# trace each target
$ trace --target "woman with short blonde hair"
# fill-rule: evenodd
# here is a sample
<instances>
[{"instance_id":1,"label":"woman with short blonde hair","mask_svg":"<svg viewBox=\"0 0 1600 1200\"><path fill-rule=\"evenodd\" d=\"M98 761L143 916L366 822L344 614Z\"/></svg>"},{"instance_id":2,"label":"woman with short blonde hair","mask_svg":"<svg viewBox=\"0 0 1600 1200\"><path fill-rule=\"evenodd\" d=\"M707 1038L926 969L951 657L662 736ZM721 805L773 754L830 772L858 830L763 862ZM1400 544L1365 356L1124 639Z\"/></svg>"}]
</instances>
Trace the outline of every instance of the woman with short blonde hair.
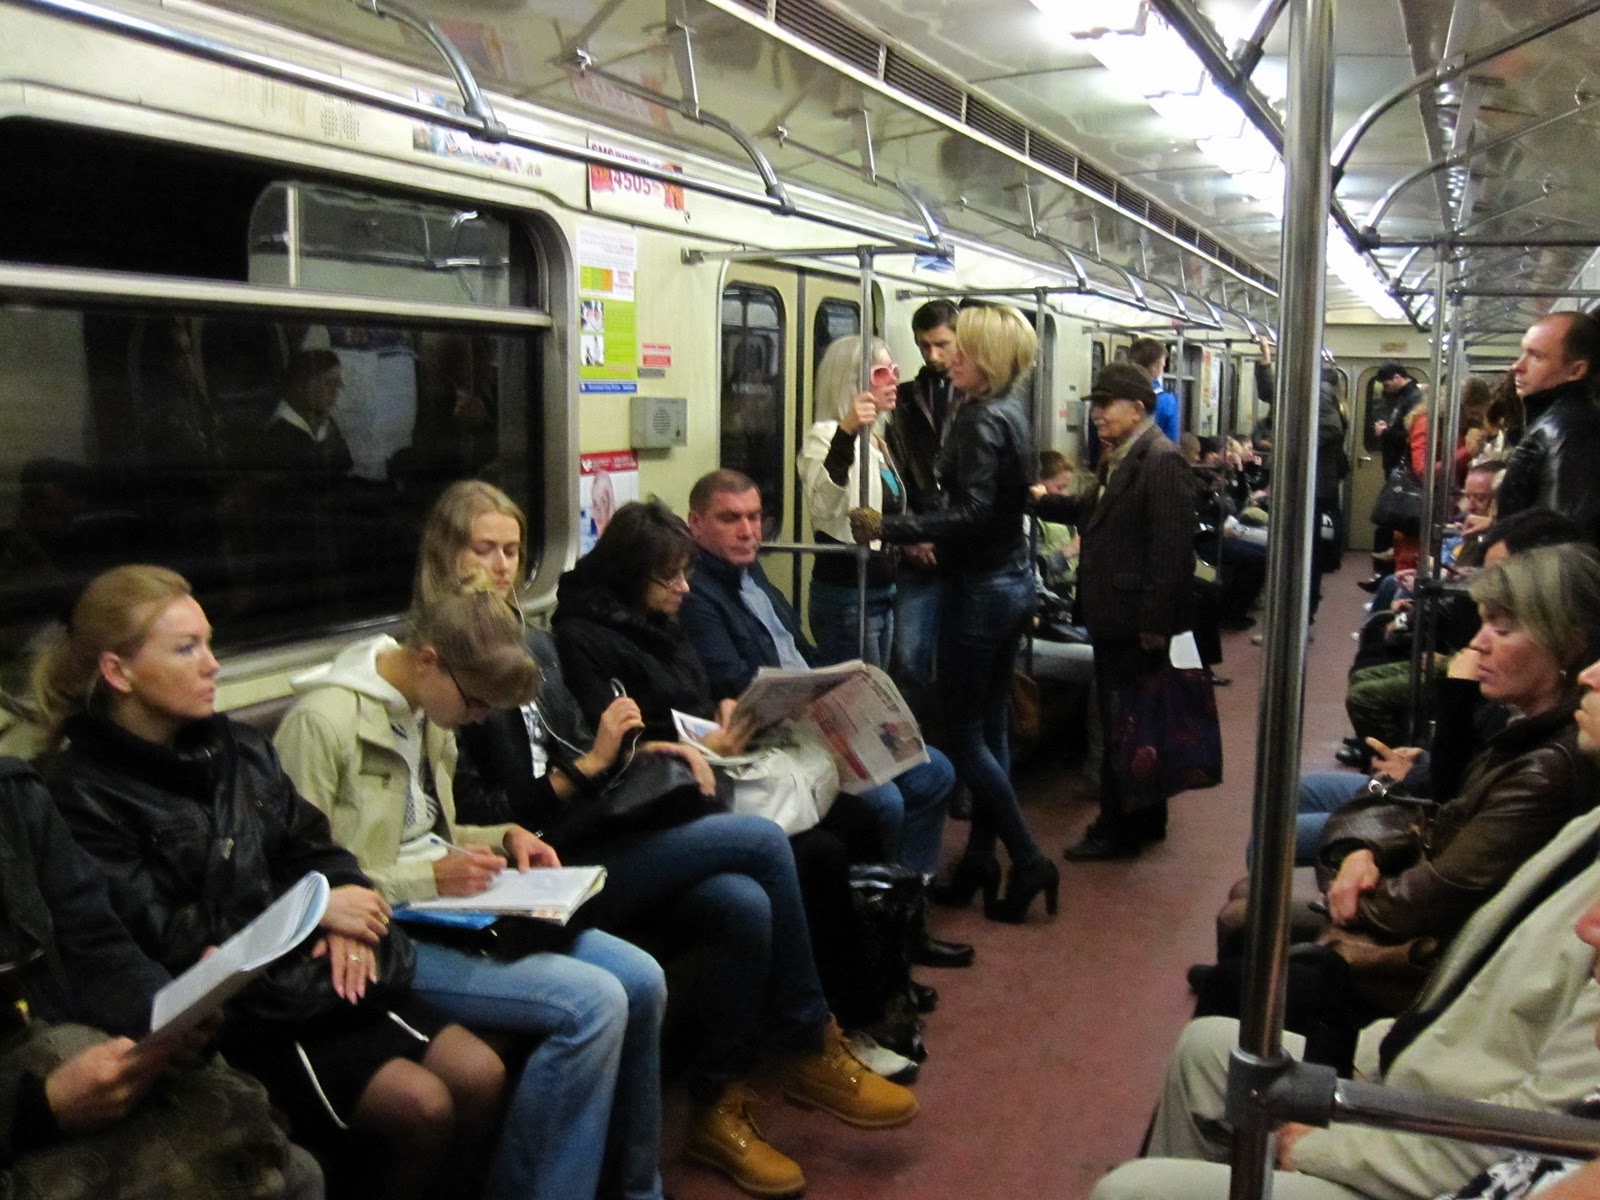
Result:
<instances>
[{"instance_id":1,"label":"woman with short blonde hair","mask_svg":"<svg viewBox=\"0 0 1600 1200\"><path fill-rule=\"evenodd\" d=\"M947 580L939 674L946 683L948 754L973 796L973 818L965 852L951 879L929 893L940 902L962 905L982 890L989 919L1021 924L1035 896L1043 894L1048 912L1055 912L1060 876L1030 833L1011 782L1007 725L1014 664L1022 633L1035 608L1034 585L1024 519L1028 489L1035 482L1037 463L1026 392L1039 341L1022 313L1011 306L987 305L963 308L956 323L956 351L948 369L951 383L968 397L952 424L935 470L946 505L939 511L885 516L878 508L861 508L849 514L857 542L932 543ZM1000 897L996 840L1005 845L1012 869L1004 897Z\"/></svg>"}]
</instances>

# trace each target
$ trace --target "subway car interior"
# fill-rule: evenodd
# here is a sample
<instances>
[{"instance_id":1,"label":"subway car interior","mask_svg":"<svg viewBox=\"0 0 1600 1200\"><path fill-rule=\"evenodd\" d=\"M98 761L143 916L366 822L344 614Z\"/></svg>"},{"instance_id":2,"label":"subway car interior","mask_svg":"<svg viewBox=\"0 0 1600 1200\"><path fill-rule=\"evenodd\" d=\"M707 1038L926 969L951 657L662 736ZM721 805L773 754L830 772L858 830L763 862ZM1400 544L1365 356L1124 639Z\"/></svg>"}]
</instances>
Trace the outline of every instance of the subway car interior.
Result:
<instances>
[{"instance_id":1,"label":"subway car interior","mask_svg":"<svg viewBox=\"0 0 1600 1200\"><path fill-rule=\"evenodd\" d=\"M1600 1125L1562 1115L1577 1098L1529 1087L1446 1094L1295 1063L1283 1052L1294 912L1331 885L1293 855L1300 776L1335 770L1387 782L1346 702L1353 669L1385 661L1405 744L1426 746L1438 723L1450 656L1471 641L1479 595L1454 565L1473 462L1505 471L1523 424L1474 390L1519 399L1531 339L1600 298L1600 0L393 0L0 0L0 752L49 759L32 672L89 580L124 563L160 563L189 579L215 630L217 709L270 734L296 697L293 683L356 640L403 629L430 510L453 482L488 480L526 513L520 606L530 626L549 626L560 580L597 542L617 506L656 499L686 518L695 481L721 468L757 485L766 577L803 617L827 591L803 459L813 425L839 416L817 382L830 345L857 338L860 385L889 363L904 386L934 369L915 317L933 303L1018 309L1038 347L1021 399L1031 450L1060 454L1092 505L1126 462L1098 432L1100 372L1159 346L1152 392L1170 393L1197 487L1196 577L1228 607L1202 668L1220 736L1220 782L1175 793L1160 841L1104 861L1062 861L1099 819L1107 748L1091 648L1028 625L1012 694L1009 767L1024 817L1060 874L1060 914L1001 925L974 908L929 908L932 933L976 949L970 968L916 972L938 995L923 1019L917 1122L859 1139L811 1110L768 1102L760 1131L804 1165L811 1196L1081 1200L1145 1147L1175 1044L1197 1008L1188 968L1218 958L1217 910L1238 897L1239 1034L1231 1062L1231 1195L1271 1195L1283 1122L1462 1140L1458 1176L1327 1184L1375 1200L1454 1193L1503 1147L1589 1160L1600 1150ZM669 1054L660 1168L677 1200L742 1194L684 1151L696 1116ZM1405 418L1415 517L1400 546L1370 515L1395 481L1392 425ZM305 467L286 473L272 428L329 424ZM943 864L955 862L970 826L957 816L944 825ZM1372 594L1400 560L1411 602ZM1395 378L1416 384L1414 409L1395 410ZM1448 646L1449 614L1465 605L1470 629ZM1600 1050L1576 1067L1600 1087Z\"/></svg>"}]
</instances>

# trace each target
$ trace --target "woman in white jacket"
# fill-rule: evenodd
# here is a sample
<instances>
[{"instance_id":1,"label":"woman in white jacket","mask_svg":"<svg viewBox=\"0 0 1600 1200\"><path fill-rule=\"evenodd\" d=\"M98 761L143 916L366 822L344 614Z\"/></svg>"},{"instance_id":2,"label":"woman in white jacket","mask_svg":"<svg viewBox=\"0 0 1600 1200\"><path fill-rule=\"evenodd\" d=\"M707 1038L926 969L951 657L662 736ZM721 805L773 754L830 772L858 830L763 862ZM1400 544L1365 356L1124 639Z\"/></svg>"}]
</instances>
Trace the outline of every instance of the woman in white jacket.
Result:
<instances>
[{"instance_id":1,"label":"woman in white jacket","mask_svg":"<svg viewBox=\"0 0 1600 1200\"><path fill-rule=\"evenodd\" d=\"M868 391L859 389L861 338L852 335L831 343L814 375L814 412L837 418L818 420L806 435L798 461L816 542L853 545L847 513L861 504L859 437L865 429L871 443L867 506L886 513L905 511L905 487L876 428L879 418L895 409L899 370L886 344L874 338L870 344L873 363ZM808 608L811 634L825 662L838 662L858 657L859 591L856 558L849 554L823 554L816 557ZM893 636L894 555L874 542L868 565L867 634L864 661L887 668Z\"/></svg>"}]
</instances>

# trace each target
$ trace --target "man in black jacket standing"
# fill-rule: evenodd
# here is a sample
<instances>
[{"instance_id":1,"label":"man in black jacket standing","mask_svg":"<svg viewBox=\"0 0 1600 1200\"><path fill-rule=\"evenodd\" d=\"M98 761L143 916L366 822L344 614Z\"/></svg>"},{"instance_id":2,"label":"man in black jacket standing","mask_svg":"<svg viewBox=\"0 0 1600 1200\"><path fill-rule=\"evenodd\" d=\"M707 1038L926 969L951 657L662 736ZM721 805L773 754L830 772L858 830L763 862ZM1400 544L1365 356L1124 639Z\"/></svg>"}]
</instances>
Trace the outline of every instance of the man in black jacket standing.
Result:
<instances>
[{"instance_id":1,"label":"man in black jacket standing","mask_svg":"<svg viewBox=\"0 0 1600 1200\"><path fill-rule=\"evenodd\" d=\"M1576 521L1591 544L1600 544L1600 488L1595 469L1600 459L1600 409L1596 406L1593 389L1596 360L1600 357L1600 322L1590 315L1572 310L1550 313L1528 329L1521 342L1522 353L1513 367L1514 384L1526 408L1528 429L1511 456L1500 488L1497 513L1501 519L1535 506L1563 513Z\"/></svg>"},{"instance_id":2,"label":"man in black jacket standing","mask_svg":"<svg viewBox=\"0 0 1600 1200\"><path fill-rule=\"evenodd\" d=\"M919 307L912 316L913 335L924 365L913 379L899 384L896 410L885 434L889 449L907 487L907 507L913 513L927 513L943 506L933 471L945 439L964 398L949 380L948 366L955 349L956 306L947 300L932 300ZM931 543L902 546L896 585L892 675L921 720L928 720L927 703L935 669L939 636L942 581Z\"/></svg>"}]
</instances>

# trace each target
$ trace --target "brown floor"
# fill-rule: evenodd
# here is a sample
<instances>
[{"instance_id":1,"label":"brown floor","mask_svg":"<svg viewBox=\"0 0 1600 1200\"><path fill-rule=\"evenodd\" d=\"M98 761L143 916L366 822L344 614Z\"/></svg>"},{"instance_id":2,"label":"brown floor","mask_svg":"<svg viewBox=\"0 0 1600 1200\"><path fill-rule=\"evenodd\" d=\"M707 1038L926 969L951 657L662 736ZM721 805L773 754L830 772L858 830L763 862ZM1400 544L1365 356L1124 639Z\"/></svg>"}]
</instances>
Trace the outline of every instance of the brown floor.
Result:
<instances>
[{"instance_id":1,"label":"brown floor","mask_svg":"<svg viewBox=\"0 0 1600 1200\"><path fill-rule=\"evenodd\" d=\"M979 960L969 971L918 971L942 996L925 1032L931 1055L916 1086L924 1111L903 1130L873 1133L851 1130L822 1115L788 1106L769 1091L763 1126L771 1142L799 1161L808 1176L808 1196L839 1200L871 1197L910 1200L1082 1200L1106 1169L1136 1154L1155 1100L1166 1057L1192 1006L1183 974L1190 963L1213 960L1212 918L1228 886L1242 874L1253 779L1261 652L1242 632L1225 636L1226 661L1217 669L1234 684L1217 692L1225 740L1225 782L1214 790L1184 794L1172 803L1169 839L1133 862L1063 866L1060 916L1048 921L1038 903L1025 927L992 925L976 910L935 910L935 933L976 944ZM1365 557L1350 554L1344 572L1328 577L1323 609L1308 656L1303 759L1307 770L1332 768L1332 754L1347 731L1343 710L1344 681L1365 596L1354 586ZM1033 769L1018 779L1029 821L1042 843L1058 854L1093 817L1092 799L1072 772ZM680 1157L686 1102L678 1088L669 1098L664 1160L667 1189L679 1200L720 1200L744 1195L725 1180ZM952 822L947 832L947 855L958 849L966 826Z\"/></svg>"}]
</instances>

